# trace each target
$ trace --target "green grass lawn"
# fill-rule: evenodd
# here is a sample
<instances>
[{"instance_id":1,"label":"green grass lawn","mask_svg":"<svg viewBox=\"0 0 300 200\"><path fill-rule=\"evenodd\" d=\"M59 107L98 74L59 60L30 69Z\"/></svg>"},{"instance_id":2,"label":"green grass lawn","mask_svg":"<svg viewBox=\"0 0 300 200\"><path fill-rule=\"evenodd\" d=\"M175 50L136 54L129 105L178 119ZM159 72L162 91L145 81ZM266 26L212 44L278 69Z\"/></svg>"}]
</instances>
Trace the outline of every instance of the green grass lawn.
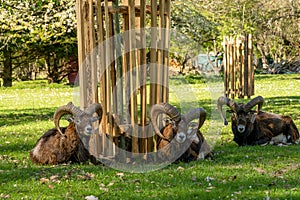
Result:
<instances>
[{"instance_id":1,"label":"green grass lawn","mask_svg":"<svg viewBox=\"0 0 300 200\"><path fill-rule=\"evenodd\" d=\"M75 88L65 85L48 84L44 81L24 82L14 83L13 88L0 88L0 198L5 199L83 199L87 196L93 195L99 199L267 199L300 199L300 164L299 145L278 147L274 146L263 146L239 147L233 142L230 126L225 127L214 124L215 108L213 104L223 83L219 81L208 81L199 77L185 77L184 82L190 82L194 95L193 99L183 98L178 96L176 88L182 85L182 79L173 77L170 81L170 103L177 105L199 105L207 110L208 118L201 130L211 143L214 151L214 159L185 163L172 164L162 169L145 173L131 173L119 171L103 166L96 166L89 164L80 164L49 166L41 166L32 164L29 159L29 152L33 147L39 137L47 130L54 127L52 117L56 108L70 101L76 101ZM296 75L257 75L255 81L255 96L262 95L265 99L263 110L292 116L296 124L300 129L300 74ZM212 136L207 133L219 132ZM221 130L216 130L215 125Z\"/></svg>"}]
</instances>

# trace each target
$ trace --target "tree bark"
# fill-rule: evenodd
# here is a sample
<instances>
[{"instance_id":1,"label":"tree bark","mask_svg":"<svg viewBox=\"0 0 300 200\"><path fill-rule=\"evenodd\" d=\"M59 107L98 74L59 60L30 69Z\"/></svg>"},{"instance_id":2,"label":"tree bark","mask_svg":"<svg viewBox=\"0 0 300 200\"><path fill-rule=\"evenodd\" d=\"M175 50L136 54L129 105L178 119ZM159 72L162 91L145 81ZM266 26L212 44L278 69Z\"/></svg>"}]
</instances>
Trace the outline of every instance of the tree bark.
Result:
<instances>
[{"instance_id":1,"label":"tree bark","mask_svg":"<svg viewBox=\"0 0 300 200\"><path fill-rule=\"evenodd\" d=\"M11 52L7 49L3 49L4 58L4 62L3 77L3 86L6 87L11 87L12 85L12 57Z\"/></svg>"}]
</instances>

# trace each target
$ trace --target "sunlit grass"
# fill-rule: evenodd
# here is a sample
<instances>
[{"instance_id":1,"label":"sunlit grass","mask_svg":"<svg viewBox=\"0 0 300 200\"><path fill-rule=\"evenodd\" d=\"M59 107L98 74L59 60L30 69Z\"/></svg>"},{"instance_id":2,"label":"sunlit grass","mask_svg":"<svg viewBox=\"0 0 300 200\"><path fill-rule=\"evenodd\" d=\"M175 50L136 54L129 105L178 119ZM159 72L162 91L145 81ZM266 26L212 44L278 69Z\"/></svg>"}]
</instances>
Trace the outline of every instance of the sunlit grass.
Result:
<instances>
[{"instance_id":1,"label":"sunlit grass","mask_svg":"<svg viewBox=\"0 0 300 200\"><path fill-rule=\"evenodd\" d=\"M116 170L103 166L96 166L88 164L78 165L39 166L31 163L28 156L38 138L47 130L54 126L52 118L55 108L77 99L73 92L77 89L66 85L53 84L49 86L46 81L24 82L15 82L13 88L0 88L0 191L0 198L15 199L83 199L87 196L93 195L101 199L257 199L300 199L300 181L299 144L286 147L264 146L238 147L232 140L230 126L223 127L222 123L216 125L219 116L215 116L215 100L222 89L222 80L211 80L196 76L174 78L170 80L170 103L184 109L190 107L199 106L205 108L208 113L207 120L201 129L206 138L210 138L214 153L214 159L194 162L173 164L159 170L141 174L129 173ZM256 77L255 96L262 95L265 99L264 110L270 112L291 115L298 127L300 127L300 75L260 75ZM193 94L183 100L177 92L186 87L187 95L191 90ZM247 101L247 99L238 99L236 101Z\"/></svg>"}]
</instances>

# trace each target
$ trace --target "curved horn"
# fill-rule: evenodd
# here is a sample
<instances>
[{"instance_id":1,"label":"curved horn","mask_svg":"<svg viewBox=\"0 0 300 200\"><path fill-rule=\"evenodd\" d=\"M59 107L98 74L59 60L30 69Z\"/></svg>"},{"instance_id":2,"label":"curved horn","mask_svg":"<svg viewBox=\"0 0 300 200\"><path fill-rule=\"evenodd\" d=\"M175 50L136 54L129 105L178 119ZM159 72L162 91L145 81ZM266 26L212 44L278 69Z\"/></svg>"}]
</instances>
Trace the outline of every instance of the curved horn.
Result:
<instances>
[{"instance_id":1,"label":"curved horn","mask_svg":"<svg viewBox=\"0 0 300 200\"><path fill-rule=\"evenodd\" d=\"M245 103L244 109L247 113L248 112L255 106L258 105L257 109L257 113L259 112L262 107L262 106L264 102L264 98L262 96L258 96L256 97L246 104Z\"/></svg>"},{"instance_id":2,"label":"curved horn","mask_svg":"<svg viewBox=\"0 0 300 200\"><path fill-rule=\"evenodd\" d=\"M91 115L96 112L99 117L100 117L99 122L101 122L103 111L101 104L97 103L94 103L92 104L84 110L84 112L90 115Z\"/></svg>"},{"instance_id":3,"label":"curved horn","mask_svg":"<svg viewBox=\"0 0 300 200\"><path fill-rule=\"evenodd\" d=\"M60 107L55 111L54 116L54 122L56 129L60 132L58 133L63 134L59 126L59 122L62 116L66 114L70 114L76 116L78 116L82 114L83 113L80 109L75 106L74 106L72 102L67 103L69 104Z\"/></svg>"},{"instance_id":4,"label":"curved horn","mask_svg":"<svg viewBox=\"0 0 300 200\"><path fill-rule=\"evenodd\" d=\"M199 119L198 128L198 129L201 128L206 118L206 111L202 108L194 108L187 112L184 116L186 120L187 124L193 120L195 119Z\"/></svg>"},{"instance_id":5,"label":"curved horn","mask_svg":"<svg viewBox=\"0 0 300 200\"><path fill-rule=\"evenodd\" d=\"M158 136L164 139L166 139L165 137L160 131L157 124L157 119L159 115L160 114L164 114L168 115L171 119L175 121L176 125L177 124L179 123L181 119L181 115L177 109L173 106L167 103L159 103L161 104L156 104L151 107L150 116L155 132Z\"/></svg>"},{"instance_id":6,"label":"curved horn","mask_svg":"<svg viewBox=\"0 0 300 200\"><path fill-rule=\"evenodd\" d=\"M238 105L232 100L224 96L220 96L217 103L218 111L220 114L224 122L224 125L228 125L228 121L226 119L225 115L222 110L222 106L225 105L226 105L231 108L235 113L236 111L236 109Z\"/></svg>"}]
</instances>

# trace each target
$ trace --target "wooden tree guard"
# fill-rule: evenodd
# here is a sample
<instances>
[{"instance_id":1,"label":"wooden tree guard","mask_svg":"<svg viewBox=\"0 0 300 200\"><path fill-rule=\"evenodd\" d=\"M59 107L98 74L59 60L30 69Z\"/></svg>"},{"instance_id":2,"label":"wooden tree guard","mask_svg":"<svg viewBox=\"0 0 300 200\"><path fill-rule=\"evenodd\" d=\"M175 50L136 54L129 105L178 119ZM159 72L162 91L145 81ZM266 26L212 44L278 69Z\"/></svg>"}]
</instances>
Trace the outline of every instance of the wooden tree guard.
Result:
<instances>
[{"instance_id":1,"label":"wooden tree guard","mask_svg":"<svg viewBox=\"0 0 300 200\"><path fill-rule=\"evenodd\" d=\"M225 96L233 98L236 96L239 98L244 98L246 95L249 99L254 93L254 71L253 58L252 39L251 34L234 38L232 37L224 37L223 45L224 53L224 82Z\"/></svg>"},{"instance_id":2,"label":"wooden tree guard","mask_svg":"<svg viewBox=\"0 0 300 200\"><path fill-rule=\"evenodd\" d=\"M119 143L115 141L119 147L125 149L125 143L124 134L128 134L132 135L132 153L148 153L154 150L154 144L153 131L149 125L149 110L151 105L162 102L168 102L168 87L169 37L168 32L170 25L170 0L125 0L121 1L120 6L118 1L98 0L76 0L76 6L78 29L78 54L79 64L80 104L81 108L86 108L90 103L100 102L103 108L103 116L98 135L91 138L90 145L90 152L95 155L115 156L118 152L112 142L114 138L120 138ZM146 47L146 33L144 28L151 28L150 48ZM146 51L149 50L150 56L149 73L147 73ZM121 33L123 37L114 37Z\"/></svg>"}]
</instances>

